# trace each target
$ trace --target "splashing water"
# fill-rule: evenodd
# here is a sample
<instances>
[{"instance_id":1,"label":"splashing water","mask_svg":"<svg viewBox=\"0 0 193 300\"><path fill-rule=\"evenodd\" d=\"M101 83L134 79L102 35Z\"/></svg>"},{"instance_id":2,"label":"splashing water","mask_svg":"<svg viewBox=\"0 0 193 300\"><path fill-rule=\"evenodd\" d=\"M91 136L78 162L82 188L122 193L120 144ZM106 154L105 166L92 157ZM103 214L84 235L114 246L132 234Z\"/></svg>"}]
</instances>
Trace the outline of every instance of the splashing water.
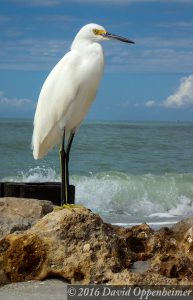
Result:
<instances>
[{"instance_id":1,"label":"splashing water","mask_svg":"<svg viewBox=\"0 0 193 300\"><path fill-rule=\"evenodd\" d=\"M104 173L93 174L91 173L87 176L79 176L75 175L70 178L71 184L76 185L76 203L81 203L94 211L102 214L102 215L111 219L124 219L126 223L133 221L142 221L151 222L167 220L177 220L183 217L193 215L193 174L175 174L155 175L151 174L139 175L134 175L117 172L102 172ZM42 182L49 181L56 182L60 181L60 176L51 168L36 167L31 169L27 172L20 172L16 178L5 178L4 181L33 182Z\"/></svg>"},{"instance_id":2,"label":"splashing water","mask_svg":"<svg viewBox=\"0 0 193 300\"><path fill-rule=\"evenodd\" d=\"M108 218L117 222L157 222L174 221L193 214L193 123L124 122L95 122L85 124L81 127L74 141L70 159L71 183L76 185L76 202L81 203ZM32 120L21 120L5 119L0 121L0 175L1 181L18 181L29 182L60 181L60 169L57 149L52 150L43 160L34 161L30 147L32 131ZM88 174L88 170L93 171Z\"/></svg>"},{"instance_id":3,"label":"splashing water","mask_svg":"<svg viewBox=\"0 0 193 300\"><path fill-rule=\"evenodd\" d=\"M31 168L27 171L19 171L17 176L13 177L11 176L3 178L2 182L3 181L18 182L24 182L28 183L37 182L56 182L60 181L60 176L57 175L55 170L54 170L51 168L49 168L37 166L38 167L32 168Z\"/></svg>"}]
</instances>

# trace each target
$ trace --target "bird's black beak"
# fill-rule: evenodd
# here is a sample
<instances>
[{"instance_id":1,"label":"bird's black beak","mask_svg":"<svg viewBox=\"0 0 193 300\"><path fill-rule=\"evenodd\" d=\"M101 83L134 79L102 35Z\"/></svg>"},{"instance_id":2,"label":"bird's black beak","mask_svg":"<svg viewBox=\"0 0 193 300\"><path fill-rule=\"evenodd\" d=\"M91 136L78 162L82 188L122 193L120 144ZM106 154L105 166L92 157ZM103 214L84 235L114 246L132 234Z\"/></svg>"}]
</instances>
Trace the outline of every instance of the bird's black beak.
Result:
<instances>
[{"instance_id":1,"label":"bird's black beak","mask_svg":"<svg viewBox=\"0 0 193 300\"><path fill-rule=\"evenodd\" d=\"M107 32L104 34L103 35L103 36L110 39L114 39L127 43L135 44L136 43L128 39L114 34Z\"/></svg>"}]
</instances>

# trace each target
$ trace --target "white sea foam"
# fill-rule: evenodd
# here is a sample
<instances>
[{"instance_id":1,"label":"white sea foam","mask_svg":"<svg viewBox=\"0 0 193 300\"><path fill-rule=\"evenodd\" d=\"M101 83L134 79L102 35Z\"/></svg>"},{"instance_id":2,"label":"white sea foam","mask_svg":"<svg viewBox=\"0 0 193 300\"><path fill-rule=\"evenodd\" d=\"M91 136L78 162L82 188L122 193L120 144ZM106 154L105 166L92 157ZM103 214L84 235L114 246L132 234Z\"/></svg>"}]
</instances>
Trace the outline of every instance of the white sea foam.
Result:
<instances>
[{"instance_id":1,"label":"white sea foam","mask_svg":"<svg viewBox=\"0 0 193 300\"><path fill-rule=\"evenodd\" d=\"M154 225L159 226L172 225L176 224L176 221L165 221L161 222L148 222L146 223L150 226L156 226ZM111 223L114 225L126 227L129 226L134 226L142 224L140 222L124 223L119 223L115 222L117 223Z\"/></svg>"},{"instance_id":2,"label":"white sea foam","mask_svg":"<svg viewBox=\"0 0 193 300\"><path fill-rule=\"evenodd\" d=\"M153 213L148 216L151 218L156 218L154 217L159 218L171 218L175 217L173 214L166 212L161 213L157 212L158 213Z\"/></svg>"},{"instance_id":3,"label":"white sea foam","mask_svg":"<svg viewBox=\"0 0 193 300\"><path fill-rule=\"evenodd\" d=\"M150 174L140 175L133 175L124 173L112 172L104 172L96 174L91 173L86 176L73 175L70 179L71 183L76 186L76 202L84 205L94 210L108 214L124 215L131 219L134 216L140 217L141 216L149 218L149 220L156 220L161 223L165 219L169 219L171 220L176 217L193 215L193 188L192 184L193 180L193 174L167 174L160 176ZM55 182L60 181L60 175L55 172L52 168L37 167L19 173L17 177L7 178L3 180L6 181L41 182L51 181Z\"/></svg>"},{"instance_id":4,"label":"white sea foam","mask_svg":"<svg viewBox=\"0 0 193 300\"><path fill-rule=\"evenodd\" d=\"M193 194L191 182L186 182L186 175L184 179L182 176L174 175L154 176L156 175L137 175L139 176L116 173L102 173L94 176L86 177L73 177L72 180L76 187L77 197L77 201L84 204L89 203L90 208L94 208L99 207L112 212L121 212L125 214L130 214L145 215L151 217L169 218L175 216L193 214ZM182 180L187 187L185 191Z\"/></svg>"},{"instance_id":5,"label":"white sea foam","mask_svg":"<svg viewBox=\"0 0 193 300\"><path fill-rule=\"evenodd\" d=\"M20 171L17 176L14 176L3 178L2 181L22 182L28 182L26 183L35 182L56 182L60 181L60 176L56 174L55 170L51 169L53 168L40 167L38 166L34 168L31 168L27 171Z\"/></svg>"},{"instance_id":6,"label":"white sea foam","mask_svg":"<svg viewBox=\"0 0 193 300\"><path fill-rule=\"evenodd\" d=\"M175 207L170 209L169 213L175 216L186 215L188 216L193 215L193 203L192 199L189 198L185 196L180 196L178 200Z\"/></svg>"}]
</instances>

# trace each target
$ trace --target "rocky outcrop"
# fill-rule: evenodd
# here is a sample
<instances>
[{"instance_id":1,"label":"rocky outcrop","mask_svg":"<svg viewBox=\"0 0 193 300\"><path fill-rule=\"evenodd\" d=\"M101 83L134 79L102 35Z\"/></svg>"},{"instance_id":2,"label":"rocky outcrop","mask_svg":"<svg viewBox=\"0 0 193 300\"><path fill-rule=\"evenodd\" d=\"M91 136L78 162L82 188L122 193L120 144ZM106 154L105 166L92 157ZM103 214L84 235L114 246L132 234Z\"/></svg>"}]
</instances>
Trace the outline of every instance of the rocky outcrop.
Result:
<instances>
[{"instance_id":1,"label":"rocky outcrop","mask_svg":"<svg viewBox=\"0 0 193 300\"><path fill-rule=\"evenodd\" d=\"M3 198L0 198L0 240L8 234L17 231L21 231L25 230L29 228L45 215L53 210L54 205L49 201L38 200L32 199L17 198L11 197L7 197Z\"/></svg>"},{"instance_id":2,"label":"rocky outcrop","mask_svg":"<svg viewBox=\"0 0 193 300\"><path fill-rule=\"evenodd\" d=\"M51 277L60 277L70 283L89 284L124 284L133 285L148 284L150 285L193 284L193 223L188 220L180 223L171 229L163 228L158 231L154 231L146 224L144 224L130 228L119 227L104 223L101 217L82 207L75 207L54 211L46 215L30 228L25 231L12 233L0 240L0 282L3 284L11 282L24 281L33 279L42 280ZM144 268L139 267L144 264Z\"/></svg>"},{"instance_id":3,"label":"rocky outcrop","mask_svg":"<svg viewBox=\"0 0 193 300\"><path fill-rule=\"evenodd\" d=\"M69 282L94 283L100 283L109 281L111 274L119 272L124 269L129 268L132 254L126 244L125 240L116 235L113 226L103 223L101 218L85 208L63 209L49 214L36 223L32 228L20 234L15 234L9 235L0 242L0 263L4 272L2 276L9 281L18 281L34 279L43 279L52 276L60 276L64 278Z\"/></svg>"}]
</instances>

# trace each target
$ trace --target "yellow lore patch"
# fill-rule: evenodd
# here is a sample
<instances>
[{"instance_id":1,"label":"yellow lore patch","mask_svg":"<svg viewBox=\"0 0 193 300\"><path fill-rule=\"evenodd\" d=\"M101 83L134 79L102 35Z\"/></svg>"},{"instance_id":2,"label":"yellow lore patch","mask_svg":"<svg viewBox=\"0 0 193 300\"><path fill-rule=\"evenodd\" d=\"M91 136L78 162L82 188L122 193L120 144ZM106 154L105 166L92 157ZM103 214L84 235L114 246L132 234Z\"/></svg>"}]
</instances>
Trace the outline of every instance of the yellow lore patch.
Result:
<instances>
[{"instance_id":1,"label":"yellow lore patch","mask_svg":"<svg viewBox=\"0 0 193 300\"><path fill-rule=\"evenodd\" d=\"M97 35L102 35L106 34L106 31L104 30L93 29L94 34Z\"/></svg>"}]
</instances>

